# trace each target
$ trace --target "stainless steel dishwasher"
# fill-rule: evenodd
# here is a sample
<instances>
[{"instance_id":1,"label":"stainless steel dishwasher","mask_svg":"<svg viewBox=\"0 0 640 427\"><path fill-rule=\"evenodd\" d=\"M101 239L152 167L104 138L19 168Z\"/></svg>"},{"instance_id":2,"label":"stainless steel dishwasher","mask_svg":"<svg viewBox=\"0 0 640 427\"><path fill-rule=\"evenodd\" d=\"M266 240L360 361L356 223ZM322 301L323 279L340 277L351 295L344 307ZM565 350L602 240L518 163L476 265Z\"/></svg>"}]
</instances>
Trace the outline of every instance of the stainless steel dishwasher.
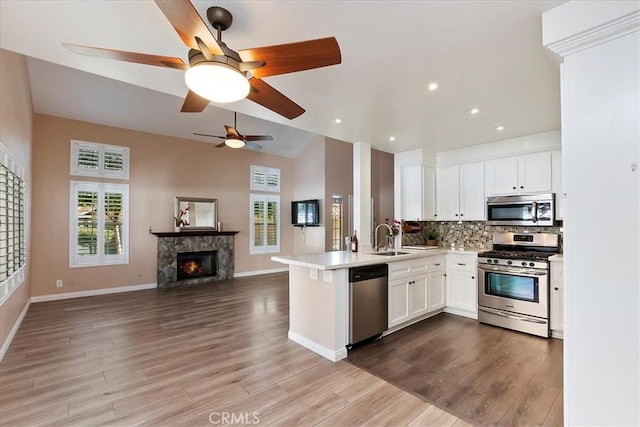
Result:
<instances>
[{"instance_id":1,"label":"stainless steel dishwasher","mask_svg":"<svg viewBox=\"0 0 640 427\"><path fill-rule=\"evenodd\" d=\"M349 347L371 338L376 338L387 329L388 321L388 269L387 264L377 264L349 269L350 295L349 334Z\"/></svg>"}]
</instances>

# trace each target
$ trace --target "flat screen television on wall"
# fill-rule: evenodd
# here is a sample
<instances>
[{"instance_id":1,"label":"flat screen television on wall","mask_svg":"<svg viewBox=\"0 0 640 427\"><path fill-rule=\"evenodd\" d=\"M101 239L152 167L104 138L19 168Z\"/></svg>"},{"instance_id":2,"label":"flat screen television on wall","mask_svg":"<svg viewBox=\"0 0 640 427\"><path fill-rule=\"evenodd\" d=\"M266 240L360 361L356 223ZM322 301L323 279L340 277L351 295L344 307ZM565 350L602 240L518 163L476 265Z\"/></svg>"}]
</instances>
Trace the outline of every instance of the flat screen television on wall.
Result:
<instances>
[{"instance_id":1,"label":"flat screen television on wall","mask_svg":"<svg viewBox=\"0 0 640 427\"><path fill-rule=\"evenodd\" d=\"M307 226L320 226L320 218L319 199L313 199L311 200L293 201L291 212L293 225L302 227Z\"/></svg>"}]
</instances>

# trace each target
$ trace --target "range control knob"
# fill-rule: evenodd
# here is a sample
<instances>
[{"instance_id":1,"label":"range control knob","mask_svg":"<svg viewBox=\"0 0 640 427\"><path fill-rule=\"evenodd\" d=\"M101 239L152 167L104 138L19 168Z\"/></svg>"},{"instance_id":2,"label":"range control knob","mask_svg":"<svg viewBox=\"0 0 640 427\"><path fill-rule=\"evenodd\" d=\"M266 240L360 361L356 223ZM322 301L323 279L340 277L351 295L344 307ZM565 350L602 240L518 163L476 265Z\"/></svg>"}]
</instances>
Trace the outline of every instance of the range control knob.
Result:
<instances>
[{"instance_id":1,"label":"range control knob","mask_svg":"<svg viewBox=\"0 0 640 427\"><path fill-rule=\"evenodd\" d=\"M527 265L527 263L523 261L521 264L523 264L521 265L526 267Z\"/></svg>"},{"instance_id":2,"label":"range control knob","mask_svg":"<svg viewBox=\"0 0 640 427\"><path fill-rule=\"evenodd\" d=\"M498 264L499 261L496 259L497 260L493 260L494 265L495 264Z\"/></svg>"},{"instance_id":3,"label":"range control knob","mask_svg":"<svg viewBox=\"0 0 640 427\"><path fill-rule=\"evenodd\" d=\"M486 260L487 264L491 264L492 262L492 260L490 259L488 259Z\"/></svg>"},{"instance_id":4,"label":"range control knob","mask_svg":"<svg viewBox=\"0 0 640 427\"><path fill-rule=\"evenodd\" d=\"M530 267L534 267L535 265L535 263L534 262L530 262L529 265Z\"/></svg>"},{"instance_id":5,"label":"range control knob","mask_svg":"<svg viewBox=\"0 0 640 427\"><path fill-rule=\"evenodd\" d=\"M507 263L507 265L512 265L512 261L509 260L505 263Z\"/></svg>"}]
</instances>

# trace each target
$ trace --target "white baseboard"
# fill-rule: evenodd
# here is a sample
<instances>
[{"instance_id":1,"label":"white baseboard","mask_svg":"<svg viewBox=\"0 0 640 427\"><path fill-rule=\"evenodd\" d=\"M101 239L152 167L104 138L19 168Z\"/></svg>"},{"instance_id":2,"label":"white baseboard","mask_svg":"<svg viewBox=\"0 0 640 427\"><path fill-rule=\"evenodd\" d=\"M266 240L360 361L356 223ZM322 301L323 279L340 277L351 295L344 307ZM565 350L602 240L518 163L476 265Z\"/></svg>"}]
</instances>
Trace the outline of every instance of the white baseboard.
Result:
<instances>
[{"instance_id":1,"label":"white baseboard","mask_svg":"<svg viewBox=\"0 0 640 427\"><path fill-rule=\"evenodd\" d=\"M38 302L42 302L59 300L83 297L102 295L125 292L135 291L149 289L157 289L157 283L148 284L125 286L83 291L37 296L31 297L31 302L37 303Z\"/></svg>"},{"instance_id":2,"label":"white baseboard","mask_svg":"<svg viewBox=\"0 0 640 427\"><path fill-rule=\"evenodd\" d=\"M31 304L31 300L28 300L13 326L7 337L5 341L0 349L0 360L1 362L7 351L23 320Z\"/></svg>"},{"instance_id":3,"label":"white baseboard","mask_svg":"<svg viewBox=\"0 0 640 427\"><path fill-rule=\"evenodd\" d=\"M334 351L294 332L290 330L288 332L288 338L293 341L314 352L334 362L341 360L347 357L347 351L346 347L339 349Z\"/></svg>"},{"instance_id":4,"label":"white baseboard","mask_svg":"<svg viewBox=\"0 0 640 427\"><path fill-rule=\"evenodd\" d=\"M288 272L289 268L287 267L283 267L285 268L280 268L264 270L250 271L248 272L234 273L234 278L242 277L246 277L260 275L278 273L284 272Z\"/></svg>"}]
</instances>

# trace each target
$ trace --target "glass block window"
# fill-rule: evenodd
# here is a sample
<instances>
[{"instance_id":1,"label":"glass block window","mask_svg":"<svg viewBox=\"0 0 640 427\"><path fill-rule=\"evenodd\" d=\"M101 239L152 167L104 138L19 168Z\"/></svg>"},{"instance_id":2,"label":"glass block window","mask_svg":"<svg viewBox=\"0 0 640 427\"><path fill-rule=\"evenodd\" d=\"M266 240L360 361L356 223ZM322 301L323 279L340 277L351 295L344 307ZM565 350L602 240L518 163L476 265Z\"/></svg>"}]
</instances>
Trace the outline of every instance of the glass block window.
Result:
<instances>
[{"instance_id":1,"label":"glass block window","mask_svg":"<svg viewBox=\"0 0 640 427\"><path fill-rule=\"evenodd\" d=\"M24 280L24 268L26 261L25 252L25 185L22 176L23 170L12 160L4 146L0 146L0 304L6 300L10 295Z\"/></svg>"}]
</instances>

